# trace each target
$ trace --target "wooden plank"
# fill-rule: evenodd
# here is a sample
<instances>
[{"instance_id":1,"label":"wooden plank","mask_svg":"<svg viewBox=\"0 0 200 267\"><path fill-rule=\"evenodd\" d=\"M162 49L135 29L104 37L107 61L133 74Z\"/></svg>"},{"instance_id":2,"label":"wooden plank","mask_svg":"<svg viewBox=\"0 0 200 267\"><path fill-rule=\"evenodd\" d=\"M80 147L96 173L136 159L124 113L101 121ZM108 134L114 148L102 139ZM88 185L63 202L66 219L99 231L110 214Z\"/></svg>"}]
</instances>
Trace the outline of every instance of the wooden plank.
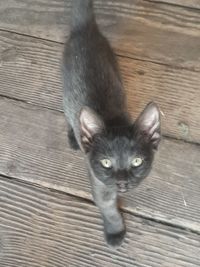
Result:
<instances>
[{"instance_id":1,"label":"wooden plank","mask_svg":"<svg viewBox=\"0 0 200 267\"><path fill-rule=\"evenodd\" d=\"M0 136L1 151L0 156L0 174L8 176L58 190L88 199L91 199L90 187L86 169L83 160L83 155L79 152L74 152L70 150L67 144L66 124L64 116L62 113L6 99L0 99L0 123L1 127ZM196 232L200 233L200 155L200 151L199 146L181 142L164 139L158 152L153 170L149 178L145 180L143 184L135 190L123 196L123 209L138 215L190 229Z\"/></svg>"},{"instance_id":2,"label":"wooden plank","mask_svg":"<svg viewBox=\"0 0 200 267\"><path fill-rule=\"evenodd\" d=\"M98 21L104 33L111 41L118 54L145 60L189 68L200 71L200 21L199 10L185 8L138 0L111 1L103 0L95 1L95 5L97 13ZM0 21L1 29L17 32L55 41L63 42L69 31L70 1L41 0L36 1L12 0L0 1Z\"/></svg>"},{"instance_id":3,"label":"wooden plank","mask_svg":"<svg viewBox=\"0 0 200 267\"><path fill-rule=\"evenodd\" d=\"M135 118L149 101L153 100L157 102L165 115L163 118L162 130L165 135L183 139L189 141L200 143L199 117L200 111L199 98L200 100L200 92L199 88L200 78L199 73L183 69L176 69L169 66L155 64L153 63L140 61L122 57L118 57L127 94L129 110ZM60 60L62 55L63 45L50 42L3 32L0 32L0 52L1 56L0 73L0 95L4 95L8 97L14 98L52 109L62 110L62 89L60 71Z\"/></svg>"},{"instance_id":4,"label":"wooden plank","mask_svg":"<svg viewBox=\"0 0 200 267\"><path fill-rule=\"evenodd\" d=\"M141 111L149 100L154 101L158 104L163 114L162 123L162 130L165 135L190 141L200 143L200 121L199 117L200 111L200 94L199 83L200 75L197 73L181 69L175 69L165 66L161 66L147 62L134 61L129 59L121 58L120 61L120 65L122 70L128 101L129 110L133 117L138 116Z\"/></svg>"},{"instance_id":5,"label":"wooden plank","mask_svg":"<svg viewBox=\"0 0 200 267\"><path fill-rule=\"evenodd\" d=\"M186 0L144 0L146 1L156 3L156 2L160 4L161 3L169 4L174 5L178 5L190 8L199 9L200 9L200 1L198 0L188 0L190 1Z\"/></svg>"},{"instance_id":6,"label":"wooden plank","mask_svg":"<svg viewBox=\"0 0 200 267\"><path fill-rule=\"evenodd\" d=\"M121 266L122 267L145 267L149 266L154 267L198 267L200 259L200 240L199 235L190 233L185 231L160 224L141 219L131 215L125 214L125 218L128 232L126 240L122 247L117 251L113 251L106 246L103 237L103 230L97 209L92 205L68 196L29 186L12 181L6 180L0 177L0 191L1 195L0 208L0 218L1 249L0 253L1 267L16 267L16 264L21 267L39 267L43 266L54 267L59 267L63 266L76 267L82 266L89 267L93 266L98 267L104 266L113 267Z\"/></svg>"}]
</instances>

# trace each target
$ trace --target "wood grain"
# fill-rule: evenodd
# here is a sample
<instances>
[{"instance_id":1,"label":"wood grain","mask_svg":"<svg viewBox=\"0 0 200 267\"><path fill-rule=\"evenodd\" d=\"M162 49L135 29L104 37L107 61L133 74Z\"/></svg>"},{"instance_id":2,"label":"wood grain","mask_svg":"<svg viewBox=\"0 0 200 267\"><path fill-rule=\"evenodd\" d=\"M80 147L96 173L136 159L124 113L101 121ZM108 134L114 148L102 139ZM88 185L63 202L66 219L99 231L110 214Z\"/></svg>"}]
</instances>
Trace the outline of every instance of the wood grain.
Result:
<instances>
[{"instance_id":1,"label":"wood grain","mask_svg":"<svg viewBox=\"0 0 200 267\"><path fill-rule=\"evenodd\" d=\"M199 10L183 8L178 6L168 5L138 0L111 1L103 0L95 1L95 4L98 21L102 30L112 43L118 54L158 63L165 64L170 64L174 66L179 66L200 71L200 21ZM2 29L60 42L64 42L65 38L69 32L69 18L71 1L56 0L39 0L35 1L27 0L4 0L0 2L0 28Z\"/></svg>"},{"instance_id":2,"label":"wood grain","mask_svg":"<svg viewBox=\"0 0 200 267\"><path fill-rule=\"evenodd\" d=\"M177 5L190 8L199 9L200 9L200 1L198 0L188 0L190 1L186 0L144 0L146 1L156 3L156 2L160 4L160 3L169 4L177 6Z\"/></svg>"},{"instance_id":3,"label":"wood grain","mask_svg":"<svg viewBox=\"0 0 200 267\"><path fill-rule=\"evenodd\" d=\"M200 259L200 240L198 235L194 234L157 223L147 221L125 213L125 218L127 226L127 237L125 242L121 248L117 251L113 251L106 246L103 237L103 231L98 211L94 206L83 201L79 201L74 198L46 190L32 187L13 181L6 180L0 177L0 191L1 195L0 208L0 245L1 243L0 255L1 267L16 267L16 265L22 267L61 267L65 266L69 267L92 266L99 267L103 266L114 267L145 267L149 266L154 267L198 267Z\"/></svg>"},{"instance_id":4,"label":"wood grain","mask_svg":"<svg viewBox=\"0 0 200 267\"><path fill-rule=\"evenodd\" d=\"M190 141L200 143L200 120L199 116L200 112L200 97L199 80L200 76L196 73L188 70L176 69L147 62L135 61L123 58L120 58L120 65L124 80L124 85L126 89L129 110L133 117L137 116L149 101L154 101L158 104L163 114L162 121L162 130L165 135Z\"/></svg>"},{"instance_id":5,"label":"wood grain","mask_svg":"<svg viewBox=\"0 0 200 267\"><path fill-rule=\"evenodd\" d=\"M88 199L91 199L89 180L83 159L83 155L79 152L74 152L70 150L67 144L66 124L64 116L62 113L45 109L38 107L15 101L6 99L0 99L0 123L1 127L0 136L1 149L0 158L0 174L26 181ZM200 151L199 146L181 142L164 139L156 158L154 167L152 173L139 188L123 196L123 210L149 218L171 224L190 229L200 234L200 156Z\"/></svg>"},{"instance_id":6,"label":"wood grain","mask_svg":"<svg viewBox=\"0 0 200 267\"><path fill-rule=\"evenodd\" d=\"M200 95L199 84L200 78L199 73L183 69L177 69L167 66L120 57L118 57L121 69L128 100L129 109L134 119L139 114L147 103L152 100L158 103L165 116L162 123L162 130L165 135L183 139L188 141L200 143L200 132L199 128L200 122L199 118L200 110ZM34 38L20 36L15 34L0 32L0 95L21 100L51 109L62 110L62 90L60 70L60 62L62 55L63 46L47 41L38 40Z\"/></svg>"}]
</instances>

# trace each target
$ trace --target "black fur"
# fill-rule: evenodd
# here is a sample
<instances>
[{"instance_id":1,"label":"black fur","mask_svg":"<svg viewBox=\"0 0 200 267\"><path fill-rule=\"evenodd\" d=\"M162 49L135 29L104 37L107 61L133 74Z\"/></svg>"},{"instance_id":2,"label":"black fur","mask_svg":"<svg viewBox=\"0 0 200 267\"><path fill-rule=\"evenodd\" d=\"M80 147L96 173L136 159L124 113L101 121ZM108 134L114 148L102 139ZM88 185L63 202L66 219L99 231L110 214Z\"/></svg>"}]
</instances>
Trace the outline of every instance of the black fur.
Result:
<instances>
[{"instance_id":1,"label":"black fur","mask_svg":"<svg viewBox=\"0 0 200 267\"><path fill-rule=\"evenodd\" d=\"M149 104L133 124L127 111L126 100L116 58L110 45L106 38L100 32L96 23L93 11L93 4L91 0L73 0L71 32L69 39L65 47L63 65L64 89L64 109L69 128L68 136L71 147L78 150L79 146L85 154L93 191L93 196L95 201L101 212L104 222L106 242L113 247L117 247L122 243L125 233L125 226L121 215L117 207L117 194L118 190L126 191L130 188L137 186L150 172L153 160L154 151L158 146L160 138L160 117L158 107L153 103ZM141 166L135 167L132 164L132 160L138 157L142 158L143 162ZM112 168L106 168L102 166L102 159L109 159L112 164Z\"/></svg>"},{"instance_id":2,"label":"black fur","mask_svg":"<svg viewBox=\"0 0 200 267\"><path fill-rule=\"evenodd\" d=\"M76 139L74 133L73 129L71 127L67 127L69 128L68 131L68 139L70 147L75 150L79 150L80 148Z\"/></svg>"},{"instance_id":3,"label":"black fur","mask_svg":"<svg viewBox=\"0 0 200 267\"><path fill-rule=\"evenodd\" d=\"M150 172L154 154L152 147L148 144L139 140L137 136L133 136L135 135L132 125L128 127L116 128L107 128L108 130L100 135L95 135L91 151L88 155L90 162L91 166L96 177L104 183L109 186L115 184L120 181L128 182L127 187L129 188L136 187ZM131 165L131 160L136 156L141 156L144 160L143 164L140 167L134 168ZM100 160L106 158L113 159L113 168L110 169L106 169L101 165Z\"/></svg>"}]
</instances>

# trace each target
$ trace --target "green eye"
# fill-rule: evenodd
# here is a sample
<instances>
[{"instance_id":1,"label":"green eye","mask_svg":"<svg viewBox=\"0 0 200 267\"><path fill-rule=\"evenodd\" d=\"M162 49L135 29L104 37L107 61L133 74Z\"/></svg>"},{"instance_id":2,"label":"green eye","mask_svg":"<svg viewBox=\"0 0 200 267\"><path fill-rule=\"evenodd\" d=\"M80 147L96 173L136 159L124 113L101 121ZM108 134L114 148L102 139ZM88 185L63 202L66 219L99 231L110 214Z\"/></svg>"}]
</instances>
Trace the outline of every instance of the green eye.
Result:
<instances>
[{"instance_id":1,"label":"green eye","mask_svg":"<svg viewBox=\"0 0 200 267\"><path fill-rule=\"evenodd\" d=\"M107 159L103 159L102 161L101 159L101 163L104 168L108 168L107 169L112 167L112 163L111 160Z\"/></svg>"},{"instance_id":2,"label":"green eye","mask_svg":"<svg viewBox=\"0 0 200 267\"><path fill-rule=\"evenodd\" d=\"M142 165L143 161L143 159L139 157L138 158L134 158L132 162L132 166L134 167L138 167Z\"/></svg>"}]
</instances>

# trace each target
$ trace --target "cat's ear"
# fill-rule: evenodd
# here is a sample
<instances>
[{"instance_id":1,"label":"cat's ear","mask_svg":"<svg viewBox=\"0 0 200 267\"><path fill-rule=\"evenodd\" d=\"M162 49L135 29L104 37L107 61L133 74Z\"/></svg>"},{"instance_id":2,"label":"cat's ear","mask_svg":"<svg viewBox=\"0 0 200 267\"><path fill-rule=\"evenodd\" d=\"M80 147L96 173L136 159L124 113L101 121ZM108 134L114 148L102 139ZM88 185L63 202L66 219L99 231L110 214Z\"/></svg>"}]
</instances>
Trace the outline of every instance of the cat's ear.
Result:
<instances>
[{"instance_id":1,"label":"cat's ear","mask_svg":"<svg viewBox=\"0 0 200 267\"><path fill-rule=\"evenodd\" d=\"M143 112L140 114L135 123L135 127L134 127L139 134L144 138L146 142L151 143L154 149L157 149L158 146L161 138L161 123L160 112L158 107L155 103L151 102L145 107L145 108Z\"/></svg>"},{"instance_id":2,"label":"cat's ear","mask_svg":"<svg viewBox=\"0 0 200 267\"><path fill-rule=\"evenodd\" d=\"M97 115L95 111L94 111L88 107L85 107L81 110L79 119L80 123L80 127L81 141L83 148L84 151L88 151L89 149L92 145L94 136L102 132L104 128L104 124L101 118Z\"/></svg>"}]
</instances>

